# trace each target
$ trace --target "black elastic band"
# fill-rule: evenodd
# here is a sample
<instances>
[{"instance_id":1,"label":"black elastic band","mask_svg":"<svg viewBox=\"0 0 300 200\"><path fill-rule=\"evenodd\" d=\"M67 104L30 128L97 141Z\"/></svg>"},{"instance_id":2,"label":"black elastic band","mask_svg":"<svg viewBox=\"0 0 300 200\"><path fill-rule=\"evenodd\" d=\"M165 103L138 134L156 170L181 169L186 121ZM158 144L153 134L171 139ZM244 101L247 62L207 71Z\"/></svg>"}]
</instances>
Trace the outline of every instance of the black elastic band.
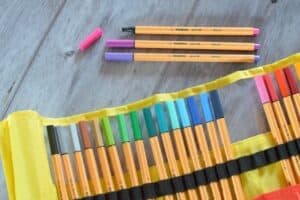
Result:
<instances>
[{"instance_id":1,"label":"black elastic band","mask_svg":"<svg viewBox=\"0 0 300 200\"><path fill-rule=\"evenodd\" d=\"M139 187L132 187L134 188L130 188L129 191L130 195L132 200L138 200L143 199L142 192L141 188Z\"/></svg>"},{"instance_id":2,"label":"black elastic band","mask_svg":"<svg viewBox=\"0 0 300 200\"><path fill-rule=\"evenodd\" d=\"M107 195L102 194L101 195L97 195L93 197L93 200L105 200L106 199L105 196Z\"/></svg>"},{"instance_id":3,"label":"black elastic band","mask_svg":"<svg viewBox=\"0 0 300 200\"><path fill-rule=\"evenodd\" d=\"M155 188L154 184L150 183L148 184L146 184L142 186L143 195L144 199L152 199L157 196L155 189Z\"/></svg>"},{"instance_id":4,"label":"black elastic band","mask_svg":"<svg viewBox=\"0 0 300 200\"><path fill-rule=\"evenodd\" d=\"M192 189L196 187L195 178L194 179L194 174L188 174L184 176L183 177L185 185L185 187L188 191L188 189Z\"/></svg>"},{"instance_id":5,"label":"black elastic band","mask_svg":"<svg viewBox=\"0 0 300 200\"><path fill-rule=\"evenodd\" d=\"M116 192L112 192L107 194L106 195L106 199L109 200L118 200L118 197Z\"/></svg>"},{"instance_id":6,"label":"black elastic band","mask_svg":"<svg viewBox=\"0 0 300 200\"><path fill-rule=\"evenodd\" d=\"M126 200L130 200L131 199L129 193L129 188L128 190L122 189L124 190L121 190L117 192L118 194L117 193L118 199Z\"/></svg>"},{"instance_id":7,"label":"black elastic band","mask_svg":"<svg viewBox=\"0 0 300 200\"><path fill-rule=\"evenodd\" d=\"M180 177L175 177L171 179L172 184L174 189L177 194L177 192L181 192L185 191L185 188L183 184L184 176L178 176Z\"/></svg>"},{"instance_id":8,"label":"black elastic band","mask_svg":"<svg viewBox=\"0 0 300 200\"><path fill-rule=\"evenodd\" d=\"M117 191L105 194L105 198L116 194L121 199L130 200L129 191L133 197L131 198L152 199L157 198L161 196L170 195L176 193L181 192L187 189L192 189L202 185L206 185L213 182L236 175L268 165L291 157L300 154L300 139L296 139L283 144L281 144L273 147L253 154L241 157L210 167L195 171L195 172L177 177L173 177L168 179L135 187L129 188L126 190ZM136 196L139 192L143 191L143 196L140 195Z\"/></svg>"},{"instance_id":9,"label":"black elastic band","mask_svg":"<svg viewBox=\"0 0 300 200\"><path fill-rule=\"evenodd\" d=\"M162 196L166 194L170 194L174 193L174 191L172 187L170 179L166 179L168 180L163 180L156 183L156 186L157 190L156 190L159 196Z\"/></svg>"}]
</instances>

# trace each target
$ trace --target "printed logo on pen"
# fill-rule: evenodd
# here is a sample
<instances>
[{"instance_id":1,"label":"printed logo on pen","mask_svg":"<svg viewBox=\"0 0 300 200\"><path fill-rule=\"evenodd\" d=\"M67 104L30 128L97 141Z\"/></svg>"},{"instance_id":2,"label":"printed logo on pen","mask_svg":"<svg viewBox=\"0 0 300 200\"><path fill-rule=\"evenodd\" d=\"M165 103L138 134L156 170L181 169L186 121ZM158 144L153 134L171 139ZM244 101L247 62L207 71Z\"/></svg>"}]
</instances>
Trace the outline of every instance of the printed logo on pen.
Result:
<instances>
[{"instance_id":1,"label":"printed logo on pen","mask_svg":"<svg viewBox=\"0 0 300 200\"><path fill-rule=\"evenodd\" d=\"M174 42L175 45L186 45L188 43L184 42Z\"/></svg>"},{"instance_id":2,"label":"printed logo on pen","mask_svg":"<svg viewBox=\"0 0 300 200\"><path fill-rule=\"evenodd\" d=\"M175 54L172 56L177 57L186 57L186 55L180 54Z\"/></svg>"},{"instance_id":3,"label":"printed logo on pen","mask_svg":"<svg viewBox=\"0 0 300 200\"><path fill-rule=\"evenodd\" d=\"M184 28L177 28L174 30L179 31L188 31L190 29Z\"/></svg>"}]
</instances>

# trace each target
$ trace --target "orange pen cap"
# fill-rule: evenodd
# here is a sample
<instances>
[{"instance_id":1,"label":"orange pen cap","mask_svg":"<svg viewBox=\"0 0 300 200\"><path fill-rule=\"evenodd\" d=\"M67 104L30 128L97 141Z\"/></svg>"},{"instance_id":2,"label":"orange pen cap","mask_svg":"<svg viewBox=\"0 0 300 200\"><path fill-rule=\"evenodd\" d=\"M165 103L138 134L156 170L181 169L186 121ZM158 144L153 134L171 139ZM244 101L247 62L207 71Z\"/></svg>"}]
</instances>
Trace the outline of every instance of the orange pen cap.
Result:
<instances>
[{"instance_id":1,"label":"orange pen cap","mask_svg":"<svg viewBox=\"0 0 300 200\"><path fill-rule=\"evenodd\" d=\"M278 84L279 89L282 96L285 97L290 96L290 91L285 75L283 70L276 70L275 73L275 77Z\"/></svg>"}]
</instances>

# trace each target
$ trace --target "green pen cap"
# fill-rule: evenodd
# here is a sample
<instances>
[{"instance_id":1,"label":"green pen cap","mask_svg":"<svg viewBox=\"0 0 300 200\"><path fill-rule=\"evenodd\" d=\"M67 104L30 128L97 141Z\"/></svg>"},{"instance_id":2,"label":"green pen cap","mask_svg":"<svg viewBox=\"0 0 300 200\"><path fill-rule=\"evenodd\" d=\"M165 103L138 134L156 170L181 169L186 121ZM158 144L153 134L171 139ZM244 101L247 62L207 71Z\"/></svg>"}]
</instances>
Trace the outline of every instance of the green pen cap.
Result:
<instances>
[{"instance_id":1,"label":"green pen cap","mask_svg":"<svg viewBox=\"0 0 300 200\"><path fill-rule=\"evenodd\" d=\"M103 128L104 136L106 143L107 146L115 145L115 141L113 135L112 129L108 117L105 117L101 119L102 126Z\"/></svg>"},{"instance_id":2,"label":"green pen cap","mask_svg":"<svg viewBox=\"0 0 300 200\"><path fill-rule=\"evenodd\" d=\"M117 116L118 125L120 134L120 138L122 143L127 142L129 142L130 141L128 132L126 124L125 117L123 114L121 114Z\"/></svg>"},{"instance_id":3,"label":"green pen cap","mask_svg":"<svg viewBox=\"0 0 300 200\"><path fill-rule=\"evenodd\" d=\"M134 111L130 113L130 116L132 128L133 132L134 140L142 140L143 138L143 137L139 121L138 114L136 111Z\"/></svg>"}]
</instances>

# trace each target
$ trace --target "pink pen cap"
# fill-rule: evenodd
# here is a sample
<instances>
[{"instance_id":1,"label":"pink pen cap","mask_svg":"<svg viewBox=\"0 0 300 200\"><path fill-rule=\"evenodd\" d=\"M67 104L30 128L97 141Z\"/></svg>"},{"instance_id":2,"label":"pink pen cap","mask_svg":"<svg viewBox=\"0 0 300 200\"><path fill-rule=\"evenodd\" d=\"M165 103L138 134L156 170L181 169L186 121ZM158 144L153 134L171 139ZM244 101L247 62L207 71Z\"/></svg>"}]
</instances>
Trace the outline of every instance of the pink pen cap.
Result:
<instances>
[{"instance_id":1,"label":"pink pen cap","mask_svg":"<svg viewBox=\"0 0 300 200\"><path fill-rule=\"evenodd\" d=\"M260 33L260 29L258 28L253 28L253 36L258 36Z\"/></svg>"},{"instance_id":2,"label":"pink pen cap","mask_svg":"<svg viewBox=\"0 0 300 200\"><path fill-rule=\"evenodd\" d=\"M94 31L89 34L85 39L80 42L79 46L79 50L82 52L84 52L86 50L100 38L101 38L102 34L103 34L103 30L101 28L97 27Z\"/></svg>"},{"instance_id":3,"label":"pink pen cap","mask_svg":"<svg viewBox=\"0 0 300 200\"><path fill-rule=\"evenodd\" d=\"M123 62L129 62L134 60L134 56L132 52L105 52L105 59L106 61Z\"/></svg>"},{"instance_id":4,"label":"pink pen cap","mask_svg":"<svg viewBox=\"0 0 300 200\"><path fill-rule=\"evenodd\" d=\"M124 39L108 39L106 42L106 47L111 48L133 48L135 47L135 43L134 40Z\"/></svg>"},{"instance_id":5,"label":"pink pen cap","mask_svg":"<svg viewBox=\"0 0 300 200\"><path fill-rule=\"evenodd\" d=\"M266 86L264 82L263 76L259 76L254 78L256 85L262 104L267 103L271 102L270 101L270 100Z\"/></svg>"}]
</instances>

